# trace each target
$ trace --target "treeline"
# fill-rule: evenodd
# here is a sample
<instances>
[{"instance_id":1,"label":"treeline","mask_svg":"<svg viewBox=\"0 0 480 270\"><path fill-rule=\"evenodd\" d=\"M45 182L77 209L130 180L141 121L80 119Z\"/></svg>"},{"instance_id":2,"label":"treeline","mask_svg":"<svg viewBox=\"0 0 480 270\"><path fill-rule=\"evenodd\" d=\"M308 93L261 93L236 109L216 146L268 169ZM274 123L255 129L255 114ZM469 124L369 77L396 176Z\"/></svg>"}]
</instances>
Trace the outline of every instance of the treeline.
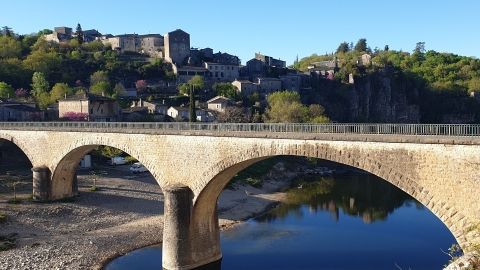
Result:
<instances>
[{"instance_id":1,"label":"treeline","mask_svg":"<svg viewBox=\"0 0 480 270\"><path fill-rule=\"evenodd\" d=\"M452 53L442 53L431 50L426 51L424 42L418 42L415 47L412 53L400 51L391 50L387 44L383 50L376 48L372 50L367 44L366 39L360 39L356 44L344 42L341 43L334 54L316 55L315 54L304 58L294 64L294 67L305 72L310 64L316 62L333 60L336 56L339 64L336 79L343 81L348 80L348 74L361 75L365 73L373 72L386 66L397 68L414 76L417 76L425 81L432 90L469 92L480 91L480 60L476 58L464 56L460 56ZM364 67L357 65L359 58L366 53L372 55L371 64Z\"/></svg>"},{"instance_id":2,"label":"treeline","mask_svg":"<svg viewBox=\"0 0 480 270\"><path fill-rule=\"evenodd\" d=\"M43 37L44 34L50 34L51 30L44 30L34 34L24 35L17 35L8 27L3 27L2 34L0 38L0 97L11 97L12 92L21 94L23 98L33 99L42 105L40 93L44 96L51 93L52 89L56 84L60 83L69 88L68 95L80 90L90 88L92 92L103 93L112 96L123 88L132 86L136 81L155 78L171 80L174 76L171 66L158 59L154 61L138 54L124 55L97 41L85 43L78 39L73 39L66 43L47 42ZM35 89L34 73L37 78L42 77L46 82L41 89Z\"/></svg>"},{"instance_id":3,"label":"treeline","mask_svg":"<svg viewBox=\"0 0 480 270\"><path fill-rule=\"evenodd\" d=\"M419 96L417 105L420 105L421 117L421 122L445 122L446 115L450 115L459 122L480 122L480 111L478 101L471 97L472 93L480 91L480 60L473 57L461 56L451 53L442 53L431 50L425 50L425 42L418 42L411 53L402 51L391 50L388 45L381 49L377 48L371 49L367 44L366 39L360 39L356 44L343 42L339 45L335 53L322 55L312 55L295 62L294 67L305 72L311 64L316 62L337 60L334 79L339 82L343 83L342 89L348 88L349 74L353 74L355 79L387 73L403 78L402 81L411 86L411 91L417 91ZM369 54L371 58L368 64L362 64L361 57L365 54ZM343 98L342 91L338 91L338 99Z\"/></svg>"}]
</instances>

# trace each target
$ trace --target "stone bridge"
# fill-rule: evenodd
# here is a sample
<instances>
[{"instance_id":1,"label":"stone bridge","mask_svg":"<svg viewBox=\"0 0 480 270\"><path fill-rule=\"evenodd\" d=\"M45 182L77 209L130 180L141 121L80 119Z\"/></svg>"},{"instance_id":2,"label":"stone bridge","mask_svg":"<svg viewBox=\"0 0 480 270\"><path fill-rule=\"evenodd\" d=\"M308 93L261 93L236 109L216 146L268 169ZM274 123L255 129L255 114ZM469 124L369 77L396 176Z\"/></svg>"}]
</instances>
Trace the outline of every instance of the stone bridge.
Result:
<instances>
[{"instance_id":1,"label":"stone bridge","mask_svg":"<svg viewBox=\"0 0 480 270\"><path fill-rule=\"evenodd\" d=\"M352 166L374 174L405 191L428 208L447 226L463 249L467 250L480 243L480 235L470 228L480 223L480 139L480 126L464 125L358 125L338 124L316 125L282 124L199 124L177 123L0 123L0 138L11 142L18 146L32 162L34 179L34 199L43 201L61 199L76 195L76 170L80 160L86 153L101 145L115 147L136 158L146 166L157 181L165 196L165 224L163 238L163 266L167 269L192 269L221 259L218 219L216 215L217 200L223 189L235 174L258 161L278 155L300 156L318 158Z\"/></svg>"}]
</instances>

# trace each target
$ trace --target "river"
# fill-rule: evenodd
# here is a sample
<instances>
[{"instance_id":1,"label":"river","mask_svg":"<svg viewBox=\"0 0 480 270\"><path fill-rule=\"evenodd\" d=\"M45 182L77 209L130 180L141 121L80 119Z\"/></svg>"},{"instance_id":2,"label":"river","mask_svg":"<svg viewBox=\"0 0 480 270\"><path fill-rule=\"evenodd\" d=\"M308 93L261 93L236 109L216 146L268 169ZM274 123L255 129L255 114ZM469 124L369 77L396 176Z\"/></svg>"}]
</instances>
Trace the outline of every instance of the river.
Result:
<instances>
[{"instance_id":1,"label":"river","mask_svg":"<svg viewBox=\"0 0 480 270\"><path fill-rule=\"evenodd\" d=\"M287 193L287 201L279 205L267 213L221 233L223 259L220 268L225 270L252 269L368 269L438 270L448 263L449 257L443 253L456 241L451 233L439 219L414 199L402 191L381 179L370 174L360 173L350 173L329 177L300 177L294 181L292 188ZM137 250L114 260L106 267L107 270L142 269L161 269L161 247L155 246Z\"/></svg>"}]
</instances>

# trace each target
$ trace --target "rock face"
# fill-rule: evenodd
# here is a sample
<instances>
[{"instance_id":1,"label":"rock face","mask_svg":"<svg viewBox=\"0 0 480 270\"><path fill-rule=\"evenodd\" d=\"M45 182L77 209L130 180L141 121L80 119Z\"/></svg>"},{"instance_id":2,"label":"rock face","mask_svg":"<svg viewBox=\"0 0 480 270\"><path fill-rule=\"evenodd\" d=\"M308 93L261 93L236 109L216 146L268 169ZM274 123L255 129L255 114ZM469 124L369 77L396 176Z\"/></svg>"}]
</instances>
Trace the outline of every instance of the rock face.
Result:
<instances>
[{"instance_id":1,"label":"rock face","mask_svg":"<svg viewBox=\"0 0 480 270\"><path fill-rule=\"evenodd\" d=\"M421 118L419 102L419 90L414 81L400 72L389 69L384 70L361 76L354 76L354 83L349 85L330 80L317 78L312 80L312 92L308 93L303 93L305 104L318 103L325 107L327 115L334 121L343 122L362 122L419 123Z\"/></svg>"},{"instance_id":2,"label":"rock face","mask_svg":"<svg viewBox=\"0 0 480 270\"><path fill-rule=\"evenodd\" d=\"M418 91L411 82L400 74L397 74L392 71L385 70L363 77L356 78L351 93L349 101L350 103L350 118L352 121L369 122L384 122L407 123L420 123L420 107L418 104Z\"/></svg>"}]
</instances>

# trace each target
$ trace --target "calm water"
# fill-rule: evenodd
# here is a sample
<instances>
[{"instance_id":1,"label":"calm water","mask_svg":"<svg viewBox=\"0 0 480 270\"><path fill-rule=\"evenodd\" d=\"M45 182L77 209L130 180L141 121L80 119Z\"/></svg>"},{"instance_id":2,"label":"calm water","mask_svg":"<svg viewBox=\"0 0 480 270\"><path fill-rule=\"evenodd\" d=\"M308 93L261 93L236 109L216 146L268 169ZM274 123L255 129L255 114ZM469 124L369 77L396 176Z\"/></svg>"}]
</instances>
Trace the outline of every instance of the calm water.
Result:
<instances>
[{"instance_id":1,"label":"calm water","mask_svg":"<svg viewBox=\"0 0 480 270\"><path fill-rule=\"evenodd\" d=\"M328 178L298 179L294 185L302 188L292 188L288 193L288 202L280 205L262 217L250 220L244 224L222 234L222 270L247 269L372 269L417 270L441 269L448 261L448 257L440 249L446 250L456 241L444 224L428 210L406 194L398 189L378 178L367 174L350 174ZM150 247L135 251L115 260L106 267L107 270L139 269L161 269L161 247Z\"/></svg>"}]
</instances>

